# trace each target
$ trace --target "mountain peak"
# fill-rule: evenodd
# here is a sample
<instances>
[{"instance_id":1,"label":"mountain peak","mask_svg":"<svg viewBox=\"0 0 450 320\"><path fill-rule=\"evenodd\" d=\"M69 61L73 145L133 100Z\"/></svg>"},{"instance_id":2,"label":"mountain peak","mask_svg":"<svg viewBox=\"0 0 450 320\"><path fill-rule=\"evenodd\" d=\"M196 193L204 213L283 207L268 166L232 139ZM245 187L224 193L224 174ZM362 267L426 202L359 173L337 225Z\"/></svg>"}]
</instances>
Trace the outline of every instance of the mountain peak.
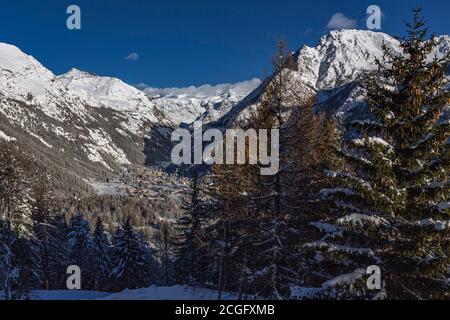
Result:
<instances>
[{"instance_id":1,"label":"mountain peak","mask_svg":"<svg viewBox=\"0 0 450 320\"><path fill-rule=\"evenodd\" d=\"M47 69L39 62L31 56L26 54L17 47L16 46L4 43L0 43L0 68L8 71L20 73L26 71L27 74L34 72L45 73L45 76L49 77L53 77L53 73Z\"/></svg>"},{"instance_id":2,"label":"mountain peak","mask_svg":"<svg viewBox=\"0 0 450 320\"><path fill-rule=\"evenodd\" d=\"M333 30L331 31L320 39L319 45L325 45L331 43L335 44L339 43L346 46L354 46L360 43L364 44L371 43L378 47L383 41L391 43L392 42L398 43L398 41L393 37L382 32L378 32L369 30L347 29L342 30Z\"/></svg>"},{"instance_id":3,"label":"mountain peak","mask_svg":"<svg viewBox=\"0 0 450 320\"><path fill-rule=\"evenodd\" d=\"M39 62L31 56L27 55L18 48L16 46L4 43L0 43L0 92L9 97L25 97L30 94L34 96L40 96L44 94L50 82L54 77L53 73L47 69Z\"/></svg>"},{"instance_id":4,"label":"mountain peak","mask_svg":"<svg viewBox=\"0 0 450 320\"><path fill-rule=\"evenodd\" d=\"M326 90L340 86L355 80L363 71L375 70L376 66L374 62L375 58L381 58L383 54L382 49L383 42L395 52L400 52L399 42L394 38L384 33L367 30L359 30L351 29L349 30L334 30L323 36L316 47L303 46L297 53L297 58L299 74L304 83L317 90Z\"/></svg>"},{"instance_id":5,"label":"mountain peak","mask_svg":"<svg viewBox=\"0 0 450 320\"><path fill-rule=\"evenodd\" d=\"M60 76L61 77L76 78L89 77L93 77L97 75L94 73L83 71L76 68L71 68L68 72Z\"/></svg>"}]
</instances>

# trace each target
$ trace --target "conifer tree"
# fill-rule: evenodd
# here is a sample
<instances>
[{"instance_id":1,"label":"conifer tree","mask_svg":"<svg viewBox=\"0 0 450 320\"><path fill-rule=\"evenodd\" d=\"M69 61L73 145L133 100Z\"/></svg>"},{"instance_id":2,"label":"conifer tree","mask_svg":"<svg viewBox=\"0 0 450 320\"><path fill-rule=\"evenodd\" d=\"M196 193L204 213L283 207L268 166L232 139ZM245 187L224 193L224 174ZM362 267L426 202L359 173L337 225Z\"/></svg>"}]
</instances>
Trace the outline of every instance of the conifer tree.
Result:
<instances>
[{"instance_id":1,"label":"conifer tree","mask_svg":"<svg viewBox=\"0 0 450 320\"><path fill-rule=\"evenodd\" d=\"M50 280L51 276L50 263L51 255L50 248L54 239L51 238L52 231L50 205L51 207L51 196L49 191L47 177L42 176L39 183L36 183L33 187L34 206L33 211L33 220L34 230L36 237L36 244L39 255L39 263L42 280L43 288L48 290L50 287Z\"/></svg>"},{"instance_id":2,"label":"conifer tree","mask_svg":"<svg viewBox=\"0 0 450 320\"><path fill-rule=\"evenodd\" d=\"M113 268L111 272L111 281L116 281L115 289L122 290L126 288L132 289L148 287L155 278L154 272L155 270L155 263L153 255L148 243L144 240L143 235L134 231L129 217L122 225L118 227L113 237L112 246L112 254Z\"/></svg>"},{"instance_id":3,"label":"conifer tree","mask_svg":"<svg viewBox=\"0 0 450 320\"><path fill-rule=\"evenodd\" d=\"M0 146L0 219L7 222L10 226L13 232L19 237L31 237L33 233L32 210L33 205L31 196L32 192L33 173L26 170L29 166L29 160L18 150L16 146L2 142Z\"/></svg>"},{"instance_id":4,"label":"conifer tree","mask_svg":"<svg viewBox=\"0 0 450 320\"><path fill-rule=\"evenodd\" d=\"M32 217L32 210L33 200L31 196L31 192L34 174L30 160L13 144L0 142L0 232L2 236L0 254L0 268L4 274L0 275L1 284L6 299L22 299L27 298L30 291L39 284L38 259Z\"/></svg>"},{"instance_id":5,"label":"conifer tree","mask_svg":"<svg viewBox=\"0 0 450 320\"><path fill-rule=\"evenodd\" d=\"M108 290L109 286L109 277L111 270L111 262L110 255L111 251L109 238L106 232L101 218L98 216L92 238L93 262L94 290Z\"/></svg>"},{"instance_id":6,"label":"conifer tree","mask_svg":"<svg viewBox=\"0 0 450 320\"><path fill-rule=\"evenodd\" d=\"M90 225L85 219L83 214L77 213L71 217L69 226L68 243L70 254L70 264L79 266L82 274L82 284L84 289L90 289L94 286L93 257L93 246Z\"/></svg>"},{"instance_id":7,"label":"conifer tree","mask_svg":"<svg viewBox=\"0 0 450 320\"><path fill-rule=\"evenodd\" d=\"M158 231L155 236L154 239L159 251L159 257L161 268L161 277L165 286L168 286L173 280L173 267L172 262L173 258L172 237L172 229L170 223L161 220L158 227Z\"/></svg>"},{"instance_id":8,"label":"conifer tree","mask_svg":"<svg viewBox=\"0 0 450 320\"><path fill-rule=\"evenodd\" d=\"M305 111L304 106L312 104L303 98L298 96L299 89L292 74L296 69L292 54L287 51L285 42L281 41L273 62L274 72L250 122L253 127L260 129L279 129L279 170L273 175L263 176L258 173L252 178L255 186L255 193L249 195L253 206L256 210L258 226L258 233L254 243L259 246L258 269L254 272L259 275L255 281L255 286L260 287L263 294L276 299L284 299L289 297L289 287L299 278L297 262L293 254L295 240L298 236L293 228L289 228L296 213L300 210L301 197L299 193L302 166L306 167L301 161L313 156L305 150L298 152L301 144L305 147L311 147L307 140L315 134L305 127L299 125L301 121L308 125L316 119L313 114ZM301 142L300 137L306 138Z\"/></svg>"},{"instance_id":9,"label":"conifer tree","mask_svg":"<svg viewBox=\"0 0 450 320\"><path fill-rule=\"evenodd\" d=\"M0 221L0 287L3 295L3 299L8 300L14 299L16 295L15 289L17 289L17 285L20 285L18 274L19 268L13 263L14 255L12 250L12 246L16 238L11 230L9 225L4 221Z\"/></svg>"},{"instance_id":10,"label":"conifer tree","mask_svg":"<svg viewBox=\"0 0 450 320\"><path fill-rule=\"evenodd\" d=\"M66 284L67 274L66 272L67 268L70 264L71 252L70 252L68 239L69 233L69 227L64 214L54 213L50 217L49 239L52 240L48 242L48 265L50 272L49 278L50 282L49 288L54 289L66 289Z\"/></svg>"},{"instance_id":11,"label":"conifer tree","mask_svg":"<svg viewBox=\"0 0 450 320\"><path fill-rule=\"evenodd\" d=\"M357 280L351 289L346 285L331 290L336 297L372 297L375 293L367 290L358 270L363 270L371 265L378 265L381 269L384 284L382 294L389 299L413 299L448 298L448 283L450 236L448 220L448 210L442 205L450 201L449 185L450 149L448 142L450 135L449 123L443 120L444 112L450 98L445 73L450 61L448 56L441 60L431 55L436 43L433 37L426 39L427 29L420 15L420 9L415 9L413 22L407 24L407 36L401 40L402 54L398 55L383 46L384 58L378 62L379 73L370 77L366 80L367 100L375 121L355 121L346 128L346 132L353 132L353 136L345 142L340 154L348 169L335 175L336 187L322 190L322 195L335 199L341 216L331 219L334 229L316 247L323 264L329 264L329 274L337 275L344 273L353 274Z\"/></svg>"},{"instance_id":12,"label":"conifer tree","mask_svg":"<svg viewBox=\"0 0 450 320\"><path fill-rule=\"evenodd\" d=\"M200 279L202 274L204 274L204 268L202 268L202 264L204 256L203 254L202 237L204 217L204 208L202 203L201 182L198 173L194 171L187 194L182 200L182 206L183 214L176 224L174 232L173 243L175 258L174 266L175 276L178 283L185 283L194 286Z\"/></svg>"},{"instance_id":13,"label":"conifer tree","mask_svg":"<svg viewBox=\"0 0 450 320\"><path fill-rule=\"evenodd\" d=\"M307 270L307 263L300 255L300 244L308 239L304 231L310 227L308 217L312 219L317 209L318 187L316 181L324 170L319 164L325 161L323 152L326 148L319 143L324 133L321 127L326 125L313 110L314 101L308 101L299 96L296 84L291 82L291 73L295 68L291 55L285 51L285 46L282 42L274 62L275 72L249 121L245 128L266 129L278 129L280 134L280 170L273 176L261 176L261 164L249 164L249 139L246 140L246 165L215 165L212 170L211 178L212 182L208 192L214 204L210 212L214 218L206 229L208 245L210 278L214 279L220 296L222 290L238 291L241 297L247 294L256 293L280 299L289 298L291 285L301 285L302 281L299 272Z\"/></svg>"},{"instance_id":14,"label":"conifer tree","mask_svg":"<svg viewBox=\"0 0 450 320\"><path fill-rule=\"evenodd\" d=\"M249 261L250 256L255 253L251 240L257 226L249 206L250 204L248 196L252 188L249 174L252 168L244 165L226 165L216 164L212 169L212 173L206 178L209 182L208 195L211 199L208 211L208 226L204 229L208 260L208 278L212 279L218 292L218 299L221 299L222 291L237 291L241 295L246 293L251 281Z\"/></svg>"}]
</instances>

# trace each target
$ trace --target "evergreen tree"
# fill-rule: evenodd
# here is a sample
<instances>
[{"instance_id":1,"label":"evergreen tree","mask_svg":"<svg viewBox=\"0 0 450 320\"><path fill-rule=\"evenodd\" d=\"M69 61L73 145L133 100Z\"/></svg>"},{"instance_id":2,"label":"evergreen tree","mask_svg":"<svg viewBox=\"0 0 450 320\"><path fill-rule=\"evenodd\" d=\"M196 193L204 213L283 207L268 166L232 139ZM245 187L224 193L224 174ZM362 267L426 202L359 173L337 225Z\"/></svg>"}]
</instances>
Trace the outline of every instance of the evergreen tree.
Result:
<instances>
[{"instance_id":1,"label":"evergreen tree","mask_svg":"<svg viewBox=\"0 0 450 320\"><path fill-rule=\"evenodd\" d=\"M39 258L39 271L42 281L42 287L47 290L56 286L57 273L61 271L61 270L55 266L62 262L60 260L61 251L66 254L68 253L62 249L60 245L65 245L65 242L58 241L61 240L53 237L56 233L56 227L53 223L53 214L51 211L53 197L49 188L49 184L48 179L45 174L41 174L33 186L33 196L34 200L33 215L34 232L36 237L36 245Z\"/></svg>"},{"instance_id":2,"label":"evergreen tree","mask_svg":"<svg viewBox=\"0 0 450 320\"><path fill-rule=\"evenodd\" d=\"M304 154L307 158L298 162L300 175L299 184L299 193L300 207L291 224L297 230L297 244L292 252L298 260L298 270L299 277L297 285L301 287L320 287L324 281L329 280L328 273L322 266L327 264L321 259L320 250L317 250L316 245L320 244L324 236L323 231L335 232L336 228L332 225L324 222L334 215L336 210L333 199L323 198L321 191L335 187L330 177L343 170L343 163L338 154L340 142L339 135L333 117L329 114L325 114L319 123L309 127L307 139L310 151ZM303 118L310 124L314 122L309 121L310 115ZM305 147L301 146L297 152L302 153ZM311 107L305 109L308 114L312 111ZM308 124L301 124L300 128L304 126L308 128Z\"/></svg>"},{"instance_id":3,"label":"evergreen tree","mask_svg":"<svg viewBox=\"0 0 450 320\"><path fill-rule=\"evenodd\" d=\"M90 227L88 222L84 218L84 214L78 213L71 217L69 226L68 245L70 252L70 264L79 266L82 274L82 285L84 289L92 289L95 285L95 281L93 267L93 246Z\"/></svg>"},{"instance_id":4,"label":"evergreen tree","mask_svg":"<svg viewBox=\"0 0 450 320\"><path fill-rule=\"evenodd\" d=\"M173 255L172 244L172 230L171 226L168 222L164 221L160 221L158 227L158 231L154 237L154 240L156 244L158 249L162 275L161 276L164 285L167 286L173 281L172 277L173 273L172 259Z\"/></svg>"},{"instance_id":5,"label":"evergreen tree","mask_svg":"<svg viewBox=\"0 0 450 320\"><path fill-rule=\"evenodd\" d=\"M136 233L133 229L129 217L122 225L118 227L113 237L112 246L113 244L112 254L113 268L111 274L111 280L116 281L115 289L121 290L126 288L133 289L144 287L148 287L155 277L153 273L155 269L155 263L154 258L148 244L143 238L142 234Z\"/></svg>"},{"instance_id":6,"label":"evergreen tree","mask_svg":"<svg viewBox=\"0 0 450 320\"><path fill-rule=\"evenodd\" d=\"M32 212L33 200L31 197L32 192L33 173L26 170L29 166L29 161L13 144L1 142L0 145L0 219L7 222L10 226L12 231L19 237L31 237L33 233Z\"/></svg>"},{"instance_id":7,"label":"evergreen tree","mask_svg":"<svg viewBox=\"0 0 450 320\"><path fill-rule=\"evenodd\" d=\"M309 262L304 259L301 253L301 244L309 241L308 234L313 227L308 224L317 218L319 181L324 180L324 166L329 153L329 145L333 141L322 142L328 131L335 127L327 121L322 121L313 109L314 101L307 101L297 96L298 88L291 80L291 72L295 67L290 54L285 51L285 47L282 42L274 62L275 74L270 80L256 110L251 116L246 128L269 129L278 129L280 137L280 170L273 176L261 176L261 164L239 165L215 165L212 170L211 185L208 189L213 205L209 210L211 218L205 231L207 244L209 277L217 286L220 295L223 290L238 291L241 298L245 295L255 293L280 299L289 298L291 286L301 285L308 280L303 276L309 268ZM246 141L246 163L250 163L249 137Z\"/></svg>"},{"instance_id":8,"label":"evergreen tree","mask_svg":"<svg viewBox=\"0 0 450 320\"><path fill-rule=\"evenodd\" d=\"M383 45L384 57L382 61L377 61L380 73L367 79L367 100L375 121L353 122L345 130L351 137L345 141L340 154L348 169L335 175L336 187L322 190L322 195L335 199L341 215L331 219L334 229L316 246L323 265L329 264L328 273L337 276L343 273L353 274L357 280L351 287L344 285L329 288L335 297L351 297L357 294L363 297L372 297L375 293L368 291L359 271L376 264L381 268L384 284L382 293L389 299L413 299L448 298L448 279L450 248L450 231L448 227L448 211L441 205L450 201L449 185L450 149L448 142L450 131L449 123L442 120L450 95L444 73L449 64L449 57L440 60L430 55L436 46L434 38L426 39L427 30L420 14L420 9L415 9L413 22L407 26L408 35L401 40L402 55L397 55Z\"/></svg>"},{"instance_id":9,"label":"evergreen tree","mask_svg":"<svg viewBox=\"0 0 450 320\"><path fill-rule=\"evenodd\" d=\"M183 215L178 221L175 227L175 234L173 238L173 244L175 256L174 268L176 281L179 283L185 283L195 287L197 281L201 282L200 278L204 273L205 268L202 268L203 251L202 240L203 236L204 208L202 203L201 184L198 174L194 172L189 190L186 195L182 200L182 205Z\"/></svg>"},{"instance_id":10,"label":"evergreen tree","mask_svg":"<svg viewBox=\"0 0 450 320\"><path fill-rule=\"evenodd\" d=\"M15 289L19 281L19 271L17 267L13 262L14 254L12 250L12 245L16 239L9 226L6 222L0 220L0 283L3 296L2 298L6 300L10 300L14 298L15 294Z\"/></svg>"},{"instance_id":11,"label":"evergreen tree","mask_svg":"<svg viewBox=\"0 0 450 320\"><path fill-rule=\"evenodd\" d=\"M206 245L208 269L208 277L215 284L214 288L218 290L218 299L221 299L222 291L237 291L241 295L246 293L251 280L248 259L251 253L255 254L251 241L251 237L255 232L257 225L251 216L248 195L251 189L248 177L250 167L240 165L218 165L213 166L209 181L208 195L211 199L208 208L207 225L204 229L204 241Z\"/></svg>"},{"instance_id":12,"label":"evergreen tree","mask_svg":"<svg viewBox=\"0 0 450 320\"><path fill-rule=\"evenodd\" d=\"M94 290L108 290L109 286L109 275L111 271L111 261L110 256L111 250L108 235L105 231L102 219L98 216L96 223L95 229L93 233L92 241L93 259L93 272L95 284L94 286Z\"/></svg>"},{"instance_id":13,"label":"evergreen tree","mask_svg":"<svg viewBox=\"0 0 450 320\"><path fill-rule=\"evenodd\" d=\"M0 276L1 284L6 299L22 299L27 298L30 291L39 284L38 260L32 217L32 204L31 191L34 173L31 169L31 161L13 145L9 143L0 143L0 231L2 239L0 245L0 268L3 272Z\"/></svg>"},{"instance_id":14,"label":"evergreen tree","mask_svg":"<svg viewBox=\"0 0 450 320\"><path fill-rule=\"evenodd\" d=\"M50 218L49 238L48 247L48 267L50 271L49 278L50 288L55 289L66 289L67 269L70 263L71 254L68 241L69 231L69 227L67 223L65 215L56 213L53 213Z\"/></svg>"}]
</instances>

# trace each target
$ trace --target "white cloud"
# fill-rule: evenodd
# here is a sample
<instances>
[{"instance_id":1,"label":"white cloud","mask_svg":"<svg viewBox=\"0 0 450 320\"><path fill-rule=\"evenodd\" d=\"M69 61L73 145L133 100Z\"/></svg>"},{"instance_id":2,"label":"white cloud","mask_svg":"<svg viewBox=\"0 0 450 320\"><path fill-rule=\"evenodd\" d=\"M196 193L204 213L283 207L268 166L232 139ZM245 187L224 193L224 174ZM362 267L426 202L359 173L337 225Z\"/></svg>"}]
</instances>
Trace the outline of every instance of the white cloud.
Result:
<instances>
[{"instance_id":1,"label":"white cloud","mask_svg":"<svg viewBox=\"0 0 450 320\"><path fill-rule=\"evenodd\" d=\"M256 78L252 79L253 80L244 81L232 84L223 84L213 85L207 84L197 87L193 86L180 88L155 88L146 86L144 82L136 85L137 88L143 91L150 97L156 98L157 97L188 97L203 98L222 95L230 90L244 94L246 94L252 91L261 84L261 80Z\"/></svg>"},{"instance_id":2,"label":"white cloud","mask_svg":"<svg viewBox=\"0 0 450 320\"><path fill-rule=\"evenodd\" d=\"M135 87L141 90L143 90L149 87L150 86L143 82L136 84Z\"/></svg>"},{"instance_id":3,"label":"white cloud","mask_svg":"<svg viewBox=\"0 0 450 320\"><path fill-rule=\"evenodd\" d=\"M128 56L125 57L126 60L138 60L139 58L139 54L135 52L130 53Z\"/></svg>"},{"instance_id":4,"label":"white cloud","mask_svg":"<svg viewBox=\"0 0 450 320\"><path fill-rule=\"evenodd\" d=\"M327 28L333 30L347 29L351 29L356 28L357 22L356 20L348 18L342 13L338 12L333 15L327 24Z\"/></svg>"}]
</instances>

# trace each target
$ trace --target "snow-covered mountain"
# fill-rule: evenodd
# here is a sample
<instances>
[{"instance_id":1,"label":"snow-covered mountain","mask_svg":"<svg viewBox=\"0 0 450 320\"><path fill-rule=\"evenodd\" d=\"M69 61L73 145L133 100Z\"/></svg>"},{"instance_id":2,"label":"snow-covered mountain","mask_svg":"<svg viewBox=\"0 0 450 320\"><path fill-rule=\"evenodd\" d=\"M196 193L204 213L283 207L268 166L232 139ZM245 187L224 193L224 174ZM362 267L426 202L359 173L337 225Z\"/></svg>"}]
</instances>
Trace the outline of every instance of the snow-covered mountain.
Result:
<instances>
[{"instance_id":1,"label":"snow-covered mountain","mask_svg":"<svg viewBox=\"0 0 450 320\"><path fill-rule=\"evenodd\" d=\"M201 120L206 123L217 120L228 112L235 105L261 84L261 80L255 78L251 80L239 82L234 84L204 85L198 87L192 86L184 88L167 88L161 89L149 87L142 89L158 108L166 113L171 115L172 119L179 124L182 123L190 124L196 120Z\"/></svg>"},{"instance_id":2,"label":"snow-covered mountain","mask_svg":"<svg viewBox=\"0 0 450 320\"><path fill-rule=\"evenodd\" d=\"M158 163L169 159L171 149L170 132L182 123L189 124L199 118L211 126L222 127L233 126L248 115L248 110L257 103L270 77L262 83L257 79L234 84L181 88L156 89L150 88L140 90L113 77L102 77L74 69L65 74L56 76L35 59L14 46L0 43L0 139L12 141L25 146L42 161L63 172L69 172L82 177L93 177L116 171L124 165ZM321 38L317 46L313 47L304 46L293 54L297 65L295 70L290 70L291 78L304 97L317 96L317 108L331 112L341 122L366 116L367 110L363 99L364 95L358 81L363 73L375 70L374 59L382 56L381 44L385 43L396 52L400 51L398 41L385 33L357 30L332 31ZM438 37L439 47L432 55L442 57L450 51L450 36Z\"/></svg>"},{"instance_id":3,"label":"snow-covered mountain","mask_svg":"<svg viewBox=\"0 0 450 320\"><path fill-rule=\"evenodd\" d=\"M173 89L148 89L144 92L114 77L104 77L74 69L60 76L55 75L38 61L15 46L0 43L0 139L15 142L22 145L49 167L61 169L57 174L63 176L67 169L76 176L87 177L101 176L109 172L117 172L123 165L160 163L169 159L171 149L170 132L182 122L189 124L199 117L204 117L206 121L215 120L226 112L259 84L258 79L233 85L208 86Z\"/></svg>"},{"instance_id":4,"label":"snow-covered mountain","mask_svg":"<svg viewBox=\"0 0 450 320\"><path fill-rule=\"evenodd\" d=\"M336 119L342 123L355 118L365 117L367 113L367 108L364 102L364 93L358 82L362 74L376 70L375 58L381 59L383 54L381 46L384 42L393 52L400 53L400 48L398 40L384 33L365 30L340 30L331 32L321 38L317 46L313 47L304 46L294 53L296 64L296 70L290 70L292 80L302 92L298 92L305 97L317 96L317 108L328 111L333 113ZM234 125L238 122L245 119L252 106L256 104L264 91L265 85L263 84L221 118L215 125L221 127L226 127ZM442 57L450 51L450 37L446 35L436 38L439 44L438 48L431 54L430 59L435 56Z\"/></svg>"},{"instance_id":5,"label":"snow-covered mountain","mask_svg":"<svg viewBox=\"0 0 450 320\"><path fill-rule=\"evenodd\" d=\"M82 104L97 108L106 107L116 111L126 113L131 116L136 115L140 121L139 125L146 121L163 123L167 125L174 125L169 117L154 109L154 105L150 103L144 93L118 79L109 77L101 77L74 69L60 76L56 76L31 56L25 54L16 47L0 43L0 94L5 97L39 105L44 113L53 118L64 120L61 105L68 103L80 114L84 112Z\"/></svg>"},{"instance_id":6,"label":"snow-covered mountain","mask_svg":"<svg viewBox=\"0 0 450 320\"><path fill-rule=\"evenodd\" d=\"M169 115L158 109L146 96L143 92L117 79L108 77L100 77L73 69L64 75L56 76L36 60L16 47L6 44L0 43L0 130L3 135L27 148L38 159L56 170L68 171L78 176L96 176L115 171L124 165L135 163L150 163L166 160L170 147L166 145L170 137L170 131L177 125Z\"/></svg>"}]
</instances>

